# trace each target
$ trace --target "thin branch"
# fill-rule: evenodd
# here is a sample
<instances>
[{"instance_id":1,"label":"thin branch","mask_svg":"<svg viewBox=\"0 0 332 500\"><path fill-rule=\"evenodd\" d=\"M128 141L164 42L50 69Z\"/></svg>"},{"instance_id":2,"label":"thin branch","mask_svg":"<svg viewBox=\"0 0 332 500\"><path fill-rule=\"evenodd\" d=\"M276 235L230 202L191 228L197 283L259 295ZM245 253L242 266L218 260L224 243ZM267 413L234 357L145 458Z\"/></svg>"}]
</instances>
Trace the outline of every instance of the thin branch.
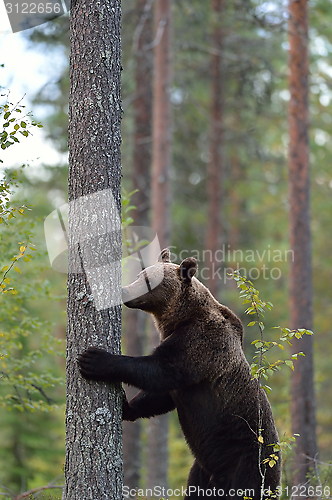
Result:
<instances>
[{"instance_id":1,"label":"thin branch","mask_svg":"<svg viewBox=\"0 0 332 500\"><path fill-rule=\"evenodd\" d=\"M316 456L314 458L308 455L304 454L303 456L308 459L312 461L316 464L316 463L319 464L327 466L332 467L332 463L328 463L324 462L321 461L316 458L318 454L316 454Z\"/></svg>"},{"instance_id":2,"label":"thin branch","mask_svg":"<svg viewBox=\"0 0 332 500\"><path fill-rule=\"evenodd\" d=\"M20 246L21 244L20 249L23 245L24 247L24 251L19 253L19 254L14 256L11 264L8 268L4 273L2 279L0 283L0 287L3 284L7 276L11 270L15 265L18 260L22 257L24 257L26 251L29 243L29 237L26 242L27 243L21 243ZM4 293L5 291L5 289L1 289L1 292ZM23 207L24 206L20 207L23 208Z\"/></svg>"},{"instance_id":3,"label":"thin branch","mask_svg":"<svg viewBox=\"0 0 332 500\"><path fill-rule=\"evenodd\" d=\"M56 486L55 482L56 483L61 477L62 480L63 476L61 473L60 475L59 475L52 480L48 485L49 486ZM37 492L35 496L37 497L35 498L39 497L39 496L42 492L43 491L38 491L40 492ZM62 486L63 490L62 496L63 496L65 489L64 491L64 486Z\"/></svg>"},{"instance_id":4,"label":"thin branch","mask_svg":"<svg viewBox=\"0 0 332 500\"><path fill-rule=\"evenodd\" d=\"M158 26L156 35L154 40L149 44L144 47L144 50L149 50L155 48L160 42L164 32L166 24L167 24L167 20L166 18L162 18L160 21Z\"/></svg>"},{"instance_id":5,"label":"thin branch","mask_svg":"<svg viewBox=\"0 0 332 500\"><path fill-rule=\"evenodd\" d=\"M9 496L8 495L13 499L15 497L15 493L6 487L0 484L0 488L2 488L8 493L0 493L0 495L5 495Z\"/></svg>"},{"instance_id":6,"label":"thin branch","mask_svg":"<svg viewBox=\"0 0 332 500\"><path fill-rule=\"evenodd\" d=\"M46 486L40 487L32 489L21 494L15 497L13 497L13 500L20 500L24 498L28 497L33 494L44 490L51 489L62 489L63 491L64 485L52 486L54 485L48 485Z\"/></svg>"},{"instance_id":7,"label":"thin branch","mask_svg":"<svg viewBox=\"0 0 332 500\"><path fill-rule=\"evenodd\" d=\"M55 403L56 402L49 397L48 397L42 388L32 383L30 383L30 385L40 392L43 397L44 397L48 404L50 404L50 405Z\"/></svg>"},{"instance_id":8,"label":"thin branch","mask_svg":"<svg viewBox=\"0 0 332 500\"><path fill-rule=\"evenodd\" d=\"M144 25L148 18L153 4L154 0L147 0L138 24L135 30L133 37L132 50L133 54L135 54L138 52L139 40L140 37L144 27ZM142 50L148 50L148 46L144 46Z\"/></svg>"},{"instance_id":9,"label":"thin branch","mask_svg":"<svg viewBox=\"0 0 332 500\"><path fill-rule=\"evenodd\" d=\"M258 437L258 436L256 432L252 429L247 420L243 417L239 415L235 414L233 415L235 416L242 419L247 425L250 430L255 436L257 439Z\"/></svg>"},{"instance_id":10,"label":"thin branch","mask_svg":"<svg viewBox=\"0 0 332 500\"><path fill-rule=\"evenodd\" d=\"M15 386L17 385L13 385L14 388L17 395L17 397L20 403L24 410L26 410L25 405L25 403L17 387ZM14 399L14 398L15 397L11 398Z\"/></svg>"}]
</instances>

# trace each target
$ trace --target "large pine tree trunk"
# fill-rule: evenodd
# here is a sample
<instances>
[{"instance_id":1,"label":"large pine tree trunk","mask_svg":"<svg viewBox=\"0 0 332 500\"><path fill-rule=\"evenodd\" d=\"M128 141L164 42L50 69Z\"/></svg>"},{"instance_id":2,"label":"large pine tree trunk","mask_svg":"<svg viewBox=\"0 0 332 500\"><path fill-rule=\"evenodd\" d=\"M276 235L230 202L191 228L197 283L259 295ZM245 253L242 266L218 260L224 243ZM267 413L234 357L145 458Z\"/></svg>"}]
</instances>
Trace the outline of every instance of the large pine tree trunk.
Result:
<instances>
[{"instance_id":1,"label":"large pine tree trunk","mask_svg":"<svg viewBox=\"0 0 332 500\"><path fill-rule=\"evenodd\" d=\"M312 329L313 316L312 295L311 246L310 221L309 181L308 107L308 15L307 0L291 1L289 5L289 81L290 99L288 112L290 141L289 146L289 189L290 211L290 246L294 253L290 269L290 303L291 329L303 328ZM294 340L292 348L293 352L303 351L306 357L301 357L294 363L295 369L291 378L291 406L292 432L301 435L296 439L293 484L305 483L307 474L316 453L315 418L315 403L313 379L313 354L312 337L306 336L301 340Z\"/></svg>"},{"instance_id":2,"label":"large pine tree trunk","mask_svg":"<svg viewBox=\"0 0 332 500\"><path fill-rule=\"evenodd\" d=\"M155 34L153 97L153 111L152 126L153 130L152 155L152 226L157 232L161 248L170 246L170 188L169 184L171 159L171 108L170 97L171 75L171 42L172 0L157 0L155 7ZM147 488L152 488L156 486L167 487L168 465L168 415L163 415L150 420L148 430L147 475ZM158 345L160 340L154 325L151 329L151 347Z\"/></svg>"},{"instance_id":3,"label":"large pine tree trunk","mask_svg":"<svg viewBox=\"0 0 332 500\"><path fill-rule=\"evenodd\" d=\"M150 206L150 196L151 192L150 179L151 153L152 87L153 52L151 48L152 34L152 5L145 0L137 0L138 22L136 30L137 34L134 41L136 69L135 73L136 85L136 97L134 102L135 116L134 148L133 163L133 188L138 190L133 199L136 209L133 213L134 226L149 227L148 213ZM141 420L134 422L123 422L124 484L132 490L139 486L141 467ZM126 331L125 335L126 355L139 356L143 355L147 314L141 311L132 309L125 309ZM126 387L128 401L136 394L137 390L133 387Z\"/></svg>"},{"instance_id":4,"label":"large pine tree trunk","mask_svg":"<svg viewBox=\"0 0 332 500\"><path fill-rule=\"evenodd\" d=\"M223 97L223 73L221 53L222 49L223 34L222 23L222 16L224 8L224 0L212 0L212 23L213 27L212 40L214 52L211 58L211 76L212 80L210 137L209 160L207 174L207 184L208 214L206 240L206 245L208 260L205 264L210 268L209 278L206 284L214 296L218 298L218 292L220 289L220 274L218 277L218 271L221 263L216 260L217 252L220 248L222 227L221 222L221 206L222 172L223 165L222 152L222 143Z\"/></svg>"},{"instance_id":5,"label":"large pine tree trunk","mask_svg":"<svg viewBox=\"0 0 332 500\"><path fill-rule=\"evenodd\" d=\"M92 0L79 0L71 3L71 35L69 129L69 239L67 363L66 456L65 473L66 477L65 498L69 500L110 499L117 500L122 497L122 394L120 388L83 380L79 374L77 366L77 355L91 345L106 347L112 352L120 353L121 318L121 253L120 198L121 164L120 154L121 138L120 124L122 114L120 92L121 52L120 38L121 0L106 0L101 4Z\"/></svg>"}]
</instances>

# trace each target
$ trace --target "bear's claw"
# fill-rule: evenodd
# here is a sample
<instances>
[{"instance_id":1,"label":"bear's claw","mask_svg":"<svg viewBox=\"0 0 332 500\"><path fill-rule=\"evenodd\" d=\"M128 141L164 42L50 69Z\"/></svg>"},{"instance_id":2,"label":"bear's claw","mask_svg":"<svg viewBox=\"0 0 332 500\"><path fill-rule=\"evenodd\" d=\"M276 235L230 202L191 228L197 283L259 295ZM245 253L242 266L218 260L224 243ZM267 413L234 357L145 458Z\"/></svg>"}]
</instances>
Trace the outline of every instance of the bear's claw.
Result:
<instances>
[{"instance_id":1,"label":"bear's claw","mask_svg":"<svg viewBox=\"0 0 332 500\"><path fill-rule=\"evenodd\" d=\"M91 347L79 355L77 359L79 367L80 372L83 378L101 381L107 381L108 377L107 378L108 372L107 366L110 363L112 355L105 350L100 348L95 347Z\"/></svg>"}]
</instances>

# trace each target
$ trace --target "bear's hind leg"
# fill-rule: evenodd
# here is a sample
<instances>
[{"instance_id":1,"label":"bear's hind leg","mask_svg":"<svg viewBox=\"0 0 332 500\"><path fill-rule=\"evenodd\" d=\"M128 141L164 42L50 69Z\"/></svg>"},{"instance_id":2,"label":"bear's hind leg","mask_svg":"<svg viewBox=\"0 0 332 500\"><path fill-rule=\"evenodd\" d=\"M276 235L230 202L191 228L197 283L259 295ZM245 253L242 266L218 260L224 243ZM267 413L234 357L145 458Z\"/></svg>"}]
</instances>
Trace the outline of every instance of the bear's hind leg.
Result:
<instances>
[{"instance_id":1,"label":"bear's hind leg","mask_svg":"<svg viewBox=\"0 0 332 500\"><path fill-rule=\"evenodd\" d=\"M211 480L211 475L205 472L203 468L198 464L197 460L195 460L192 466L188 477L186 493L184 500L201 500L215 498L219 498L218 493L218 488L214 486L213 482Z\"/></svg>"}]
</instances>

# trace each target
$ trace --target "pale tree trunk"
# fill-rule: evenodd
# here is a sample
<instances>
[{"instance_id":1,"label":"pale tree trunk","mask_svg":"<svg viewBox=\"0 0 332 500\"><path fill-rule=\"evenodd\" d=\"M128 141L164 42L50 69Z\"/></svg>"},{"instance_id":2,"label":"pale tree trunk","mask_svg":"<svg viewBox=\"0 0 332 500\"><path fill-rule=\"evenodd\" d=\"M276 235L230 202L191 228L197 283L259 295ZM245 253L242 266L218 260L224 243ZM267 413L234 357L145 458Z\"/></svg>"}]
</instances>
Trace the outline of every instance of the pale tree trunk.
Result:
<instances>
[{"instance_id":1,"label":"pale tree trunk","mask_svg":"<svg viewBox=\"0 0 332 500\"><path fill-rule=\"evenodd\" d=\"M170 181L171 149L171 106L170 97L171 73L172 5L172 0L157 0L155 6L154 74L153 85L153 107L152 130L153 137L152 146L152 226L157 232L161 248L170 246ZM163 415L150 420L148 430L147 469L147 476L146 485L148 489L156 486L167 487L168 465L168 415ZM158 345L160 341L159 336L154 326L151 330L151 347Z\"/></svg>"},{"instance_id":2,"label":"pale tree trunk","mask_svg":"<svg viewBox=\"0 0 332 500\"><path fill-rule=\"evenodd\" d=\"M134 103L135 121L133 167L133 188L138 190L133 197L133 203L137 208L133 212L134 226L149 226L148 213L150 206L150 196L151 192L150 179L151 153L152 89L152 77L153 55L151 46L152 36L152 2L148 0L137 0L136 6L139 17L134 39L133 47L135 54L136 68L135 72L136 88L136 97ZM141 420L134 422L123 422L123 429L124 484L132 490L138 487L141 473ZM126 354L132 356L140 356L144 354L144 344L146 325L146 313L132 309L124 309L126 328L124 340L126 348ZM133 387L126 387L127 399L131 399L138 391Z\"/></svg>"},{"instance_id":3,"label":"pale tree trunk","mask_svg":"<svg viewBox=\"0 0 332 500\"><path fill-rule=\"evenodd\" d=\"M290 99L288 112L290 141L289 146L289 189L290 211L290 246L293 251L293 257L290 268L290 305L291 329L303 328L312 329L313 317L312 292L310 213L309 188L309 155L308 132L308 13L307 0L291 0L289 6L289 81ZM304 351L306 357L301 357L294 363L295 369L291 377L291 406L292 432L301 435L296 440L293 485L306 482L306 475L313 464L312 460L316 454L315 417L315 402L313 378L313 354L312 337L307 335L301 340L297 340L293 342L292 352Z\"/></svg>"},{"instance_id":4,"label":"pale tree trunk","mask_svg":"<svg viewBox=\"0 0 332 500\"><path fill-rule=\"evenodd\" d=\"M71 36L69 126L69 240L67 358L66 458L65 470L66 482L64 496L66 500L118 499L122 497L122 388L82 380L77 367L77 355L91 345L102 346L115 353L120 353L121 319L121 232L120 222L121 202L120 198L121 164L120 152L121 142L120 124L122 111L120 94L121 50L120 40L121 0L106 0L101 4L91 0L79 0L71 3Z\"/></svg>"},{"instance_id":5,"label":"pale tree trunk","mask_svg":"<svg viewBox=\"0 0 332 500\"><path fill-rule=\"evenodd\" d=\"M208 214L206 238L206 247L208 258L205 263L210 269L209 278L206 283L212 294L217 298L220 287L220 279L221 273L218 275L220 264L216 259L218 249L220 249L222 239L221 234L222 230L221 217L222 189L222 174L223 164L222 151L223 129L222 123L223 117L223 71L221 54L223 38L222 17L224 9L224 0L212 0L212 23L213 27L212 38L213 49L214 53L211 57L211 76L212 80L211 97L211 111L209 159L207 174L207 184Z\"/></svg>"}]
</instances>

